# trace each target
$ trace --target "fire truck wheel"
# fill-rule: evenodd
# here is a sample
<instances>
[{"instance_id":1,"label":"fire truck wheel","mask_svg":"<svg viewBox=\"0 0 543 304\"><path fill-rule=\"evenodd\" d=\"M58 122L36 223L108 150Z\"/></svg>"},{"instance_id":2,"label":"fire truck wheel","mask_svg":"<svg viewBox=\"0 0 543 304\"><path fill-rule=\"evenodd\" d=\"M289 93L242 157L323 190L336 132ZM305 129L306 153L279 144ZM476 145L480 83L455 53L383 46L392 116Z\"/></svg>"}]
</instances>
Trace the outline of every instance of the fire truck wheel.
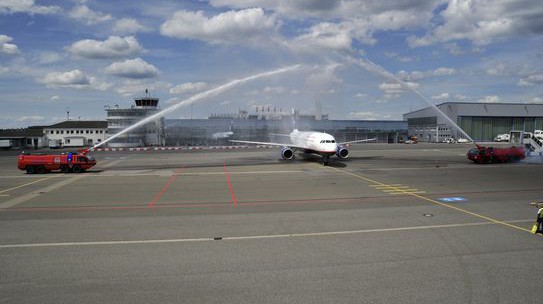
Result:
<instances>
[{"instance_id":1,"label":"fire truck wheel","mask_svg":"<svg viewBox=\"0 0 543 304\"><path fill-rule=\"evenodd\" d=\"M27 166L26 169L26 173L29 174L34 174L35 172L36 171L34 166Z\"/></svg>"},{"instance_id":2,"label":"fire truck wheel","mask_svg":"<svg viewBox=\"0 0 543 304\"><path fill-rule=\"evenodd\" d=\"M68 173L69 171L69 167L65 165L63 165L60 167L60 171L63 173Z\"/></svg>"},{"instance_id":3,"label":"fire truck wheel","mask_svg":"<svg viewBox=\"0 0 543 304\"><path fill-rule=\"evenodd\" d=\"M46 170L44 166L37 166L36 169L36 173L41 174L47 173L46 172Z\"/></svg>"},{"instance_id":4,"label":"fire truck wheel","mask_svg":"<svg viewBox=\"0 0 543 304\"><path fill-rule=\"evenodd\" d=\"M74 165L72 168L72 171L75 173L80 173L82 172L82 168L78 165Z\"/></svg>"}]
</instances>

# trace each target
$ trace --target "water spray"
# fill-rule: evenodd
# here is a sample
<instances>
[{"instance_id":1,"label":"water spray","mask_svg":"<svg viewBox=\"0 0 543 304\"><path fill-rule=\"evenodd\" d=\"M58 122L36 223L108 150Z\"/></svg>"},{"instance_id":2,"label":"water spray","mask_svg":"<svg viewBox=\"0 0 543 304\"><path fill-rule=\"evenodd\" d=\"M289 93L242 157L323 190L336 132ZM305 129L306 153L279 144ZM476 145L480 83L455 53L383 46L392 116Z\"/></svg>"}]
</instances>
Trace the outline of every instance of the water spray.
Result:
<instances>
[{"instance_id":1,"label":"water spray","mask_svg":"<svg viewBox=\"0 0 543 304\"><path fill-rule=\"evenodd\" d=\"M446 120L458 131L464 136L472 142L479 148L479 146L472 138L444 113L425 96L419 91L417 89L410 86L405 82L400 79L380 66L374 63L366 58L361 58L361 60L357 60L351 57L348 57L349 60L363 67L369 71L375 73L379 74L398 83L403 87L411 91L417 95L426 102L432 107Z\"/></svg>"},{"instance_id":2,"label":"water spray","mask_svg":"<svg viewBox=\"0 0 543 304\"><path fill-rule=\"evenodd\" d=\"M236 79L215 88L194 95L180 102L143 119L132 125L124 129L89 149L91 151L122 135L150 122L167 114L183 106L188 105L205 98L216 95L234 87L259 78L268 77L279 74L292 71L298 69L302 66L300 64L291 66L270 71L261 73L244 78Z\"/></svg>"}]
</instances>

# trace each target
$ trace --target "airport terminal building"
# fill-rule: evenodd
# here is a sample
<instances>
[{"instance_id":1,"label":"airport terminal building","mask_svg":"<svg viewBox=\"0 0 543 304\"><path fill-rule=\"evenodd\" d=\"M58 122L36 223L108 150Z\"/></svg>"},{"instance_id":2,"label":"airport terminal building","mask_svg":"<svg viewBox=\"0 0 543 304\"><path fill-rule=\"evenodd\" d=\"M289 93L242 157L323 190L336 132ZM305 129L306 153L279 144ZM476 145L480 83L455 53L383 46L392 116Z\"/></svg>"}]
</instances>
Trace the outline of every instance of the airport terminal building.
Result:
<instances>
[{"instance_id":1,"label":"airport terminal building","mask_svg":"<svg viewBox=\"0 0 543 304\"><path fill-rule=\"evenodd\" d=\"M480 103L458 102L446 102L435 106L446 115L463 130L475 141L491 141L499 134L508 133L512 130L531 132L543 129L543 104L529 103ZM407 122L409 135L414 135L418 137L420 141L433 142L438 142L450 137L457 139L462 138L462 134L456 130L452 124L432 107L428 107L402 115L404 119Z\"/></svg>"},{"instance_id":2,"label":"airport terminal building","mask_svg":"<svg viewBox=\"0 0 543 304\"><path fill-rule=\"evenodd\" d=\"M271 111L267 113L248 114L245 110L235 114L228 114L212 115L207 119L167 119L165 123L166 135L166 146L232 145L229 140L243 140L268 142L272 141L277 142L278 138L272 134L288 134L293 130L292 115ZM378 143L389 143L398 142L407 138L407 125L406 121L380 120L371 121L357 120L329 120L327 116L303 115L295 112L295 127L301 131L321 131L332 135L340 142L376 138Z\"/></svg>"}]
</instances>

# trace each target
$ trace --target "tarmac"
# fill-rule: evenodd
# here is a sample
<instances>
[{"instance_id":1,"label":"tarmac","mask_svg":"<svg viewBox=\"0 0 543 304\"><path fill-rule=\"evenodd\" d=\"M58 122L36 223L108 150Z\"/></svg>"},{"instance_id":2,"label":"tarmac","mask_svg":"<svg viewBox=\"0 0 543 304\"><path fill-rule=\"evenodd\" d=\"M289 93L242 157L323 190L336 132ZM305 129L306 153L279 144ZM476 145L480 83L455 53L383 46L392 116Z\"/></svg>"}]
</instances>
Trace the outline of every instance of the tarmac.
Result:
<instances>
[{"instance_id":1,"label":"tarmac","mask_svg":"<svg viewBox=\"0 0 543 304\"><path fill-rule=\"evenodd\" d=\"M508 303L541 303L540 281L543 270L543 237L530 233L537 211L530 203L543 200L543 165L536 159L515 163L480 165L472 163L465 157L470 144L419 144L415 145L391 144L368 144L352 146L349 160L330 160L330 166L322 166L318 157L298 157L293 161L281 161L278 148L258 148L237 150L161 151L119 151L94 153L99 165L85 173L29 175L16 168L16 153L0 152L0 303Z\"/></svg>"}]
</instances>

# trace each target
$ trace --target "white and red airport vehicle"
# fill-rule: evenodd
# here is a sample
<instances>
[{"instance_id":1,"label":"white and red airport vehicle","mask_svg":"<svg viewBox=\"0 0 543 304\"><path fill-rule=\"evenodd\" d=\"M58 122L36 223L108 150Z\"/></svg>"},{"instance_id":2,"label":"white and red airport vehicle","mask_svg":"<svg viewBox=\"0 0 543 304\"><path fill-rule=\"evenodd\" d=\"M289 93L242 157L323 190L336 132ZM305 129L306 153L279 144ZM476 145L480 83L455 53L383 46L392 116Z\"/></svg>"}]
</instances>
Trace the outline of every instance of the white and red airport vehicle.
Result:
<instances>
[{"instance_id":1,"label":"white and red airport vehicle","mask_svg":"<svg viewBox=\"0 0 543 304\"><path fill-rule=\"evenodd\" d=\"M27 174L32 174L36 173L41 174L56 170L59 170L64 173L74 172L75 173L82 173L96 165L96 159L86 155L88 152L88 148L79 152L73 152L58 154L22 154L18 156L18 169L25 170Z\"/></svg>"}]
</instances>

